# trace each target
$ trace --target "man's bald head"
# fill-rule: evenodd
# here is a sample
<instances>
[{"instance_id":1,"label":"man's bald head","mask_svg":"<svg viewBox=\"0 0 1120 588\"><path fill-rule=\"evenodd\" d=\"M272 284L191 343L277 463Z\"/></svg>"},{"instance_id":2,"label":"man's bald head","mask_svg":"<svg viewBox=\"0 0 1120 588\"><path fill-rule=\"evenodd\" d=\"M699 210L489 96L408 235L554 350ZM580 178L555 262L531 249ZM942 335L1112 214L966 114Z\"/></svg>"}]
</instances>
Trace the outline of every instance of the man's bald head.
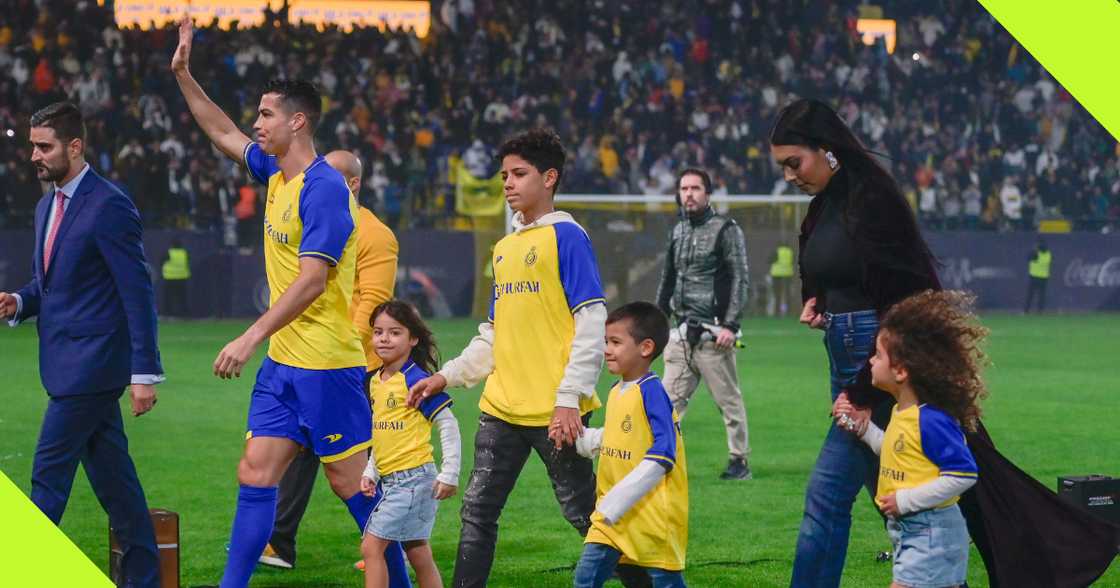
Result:
<instances>
[{"instance_id":1,"label":"man's bald head","mask_svg":"<svg viewBox=\"0 0 1120 588\"><path fill-rule=\"evenodd\" d=\"M328 164L342 174L346 182L352 193L356 196L359 192L362 174L362 165L360 159L351 152L344 150L336 150L327 154L325 158Z\"/></svg>"}]
</instances>

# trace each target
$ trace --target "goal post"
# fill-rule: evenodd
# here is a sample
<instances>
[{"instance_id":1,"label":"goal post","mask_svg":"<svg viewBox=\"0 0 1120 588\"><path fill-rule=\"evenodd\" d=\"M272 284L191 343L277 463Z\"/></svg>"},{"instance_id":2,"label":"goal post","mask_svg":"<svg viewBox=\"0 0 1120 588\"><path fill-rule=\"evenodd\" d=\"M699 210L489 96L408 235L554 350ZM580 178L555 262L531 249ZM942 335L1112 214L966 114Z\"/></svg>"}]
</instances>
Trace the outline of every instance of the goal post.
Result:
<instances>
[{"instance_id":1,"label":"goal post","mask_svg":"<svg viewBox=\"0 0 1120 588\"><path fill-rule=\"evenodd\" d=\"M615 194L562 194L555 196L556 208L570 213L587 231L593 241L607 299L612 306L634 300L654 300L667 249L669 232L681 217L673 195ZM711 204L716 211L735 220L742 229L746 238L750 281L746 315L771 314L776 307L768 275L772 257L778 245L786 245L796 251L800 224L811 198L803 195L732 194L712 196ZM512 231L512 212L506 207L506 232ZM791 297L795 298L799 288L795 277ZM799 300L792 300L789 307L800 308Z\"/></svg>"}]
</instances>

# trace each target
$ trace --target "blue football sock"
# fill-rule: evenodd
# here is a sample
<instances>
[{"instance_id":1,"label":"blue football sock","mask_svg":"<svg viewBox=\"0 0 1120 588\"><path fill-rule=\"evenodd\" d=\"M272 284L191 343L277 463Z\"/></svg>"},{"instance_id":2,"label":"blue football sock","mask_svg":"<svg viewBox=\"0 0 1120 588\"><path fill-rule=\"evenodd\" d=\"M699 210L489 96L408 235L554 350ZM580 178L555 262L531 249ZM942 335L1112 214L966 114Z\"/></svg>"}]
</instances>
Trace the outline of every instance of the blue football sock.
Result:
<instances>
[{"instance_id":1,"label":"blue football sock","mask_svg":"<svg viewBox=\"0 0 1120 588\"><path fill-rule=\"evenodd\" d=\"M413 588L408 573L403 548L399 542L393 542L385 549L385 558L389 575L389 588ZM346 500L345 503L359 527L361 533L365 533L365 526L380 497L380 489L374 497L368 497L360 492Z\"/></svg>"},{"instance_id":2,"label":"blue football sock","mask_svg":"<svg viewBox=\"0 0 1120 588\"><path fill-rule=\"evenodd\" d=\"M401 543L397 542L392 542L387 547L384 553L388 571L390 588L412 588L405 560L405 554Z\"/></svg>"},{"instance_id":3,"label":"blue football sock","mask_svg":"<svg viewBox=\"0 0 1120 588\"><path fill-rule=\"evenodd\" d=\"M244 588L248 586L249 580L260 556L269 540L274 524L277 505L277 487L255 487L240 484L236 512L231 533L229 553L223 577L220 584L220 588Z\"/></svg>"},{"instance_id":4,"label":"blue football sock","mask_svg":"<svg viewBox=\"0 0 1120 588\"><path fill-rule=\"evenodd\" d=\"M368 497L360 491L344 501L355 521L358 527L360 534L364 534L366 525L373 510L380 498L380 491L372 497Z\"/></svg>"}]
</instances>

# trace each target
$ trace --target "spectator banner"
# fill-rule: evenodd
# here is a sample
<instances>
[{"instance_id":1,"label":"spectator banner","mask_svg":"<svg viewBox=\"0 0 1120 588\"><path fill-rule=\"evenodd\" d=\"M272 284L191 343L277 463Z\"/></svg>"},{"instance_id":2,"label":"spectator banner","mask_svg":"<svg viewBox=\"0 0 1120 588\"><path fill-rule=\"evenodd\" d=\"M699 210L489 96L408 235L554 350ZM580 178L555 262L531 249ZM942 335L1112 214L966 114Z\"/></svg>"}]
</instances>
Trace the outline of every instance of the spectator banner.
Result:
<instances>
[{"instance_id":1,"label":"spectator banner","mask_svg":"<svg viewBox=\"0 0 1120 588\"><path fill-rule=\"evenodd\" d=\"M494 216L504 214L506 203L503 195L502 180L499 173L488 179L475 178L460 162L456 162L453 173L456 178L455 185L456 211L460 214L467 216Z\"/></svg>"},{"instance_id":2,"label":"spectator banner","mask_svg":"<svg viewBox=\"0 0 1120 588\"><path fill-rule=\"evenodd\" d=\"M142 29L159 28L176 21L188 10L198 26L208 26L216 19L220 28L229 30L236 21L238 29L264 25L267 19L266 9L278 18L283 18L283 0L116 0L114 4L114 16L118 27L137 26ZM376 26L382 29L412 28L420 38L427 37L431 23L431 2L418 0L289 0L286 18L290 24L308 23L322 29L329 25L335 25L348 32L356 26Z\"/></svg>"},{"instance_id":3,"label":"spectator banner","mask_svg":"<svg viewBox=\"0 0 1120 588\"><path fill-rule=\"evenodd\" d=\"M236 20L238 28L245 28L259 26L265 23L265 10L270 7L270 0L114 0L114 18L119 28L137 26L142 29L161 28L169 23L177 22L188 9L197 26L208 26L217 18L219 28L228 30Z\"/></svg>"},{"instance_id":4,"label":"spectator banner","mask_svg":"<svg viewBox=\"0 0 1120 588\"><path fill-rule=\"evenodd\" d=\"M356 26L376 26L383 30L387 28L406 30L411 27L419 38L427 37L431 23L431 9L429 1L395 0L291 0L289 15L289 22L296 24L303 22L313 24L322 29L328 24L333 24L348 32Z\"/></svg>"}]
</instances>

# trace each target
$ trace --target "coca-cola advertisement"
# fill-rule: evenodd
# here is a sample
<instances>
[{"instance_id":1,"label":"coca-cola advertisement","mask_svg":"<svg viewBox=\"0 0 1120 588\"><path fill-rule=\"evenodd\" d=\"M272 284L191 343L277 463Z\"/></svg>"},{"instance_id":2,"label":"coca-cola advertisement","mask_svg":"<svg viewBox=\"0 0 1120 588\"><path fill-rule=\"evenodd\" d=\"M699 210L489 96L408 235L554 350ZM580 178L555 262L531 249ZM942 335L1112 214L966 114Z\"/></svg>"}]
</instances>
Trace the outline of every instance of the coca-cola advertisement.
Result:
<instances>
[{"instance_id":1,"label":"coca-cola advertisement","mask_svg":"<svg viewBox=\"0 0 1120 588\"><path fill-rule=\"evenodd\" d=\"M1120 235L1110 234L1076 233L1063 234L951 232L927 233L927 239L942 264L939 274L945 287L970 290L976 294L981 308L1023 310L1030 278L1028 271L1029 260L1039 243L1043 243L1051 252L1050 276L1046 283L1046 308L1051 311L1078 312L1101 310L1120 310Z\"/></svg>"}]
</instances>

